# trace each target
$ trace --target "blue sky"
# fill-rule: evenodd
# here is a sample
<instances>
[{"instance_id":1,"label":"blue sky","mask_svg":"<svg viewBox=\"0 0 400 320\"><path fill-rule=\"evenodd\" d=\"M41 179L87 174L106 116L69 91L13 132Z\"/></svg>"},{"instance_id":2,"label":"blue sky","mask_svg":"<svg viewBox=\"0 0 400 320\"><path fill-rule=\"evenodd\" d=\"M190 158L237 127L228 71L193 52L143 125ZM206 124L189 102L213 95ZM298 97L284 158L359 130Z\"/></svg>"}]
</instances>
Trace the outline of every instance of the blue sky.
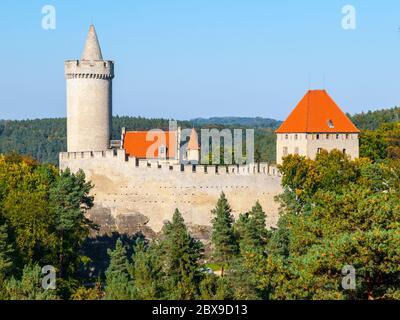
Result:
<instances>
[{"instance_id":1,"label":"blue sky","mask_svg":"<svg viewBox=\"0 0 400 320\"><path fill-rule=\"evenodd\" d=\"M344 111L352 113L400 105L400 2L396 0L350 0L346 1L296 0L152 0L114 1L98 0L28 1L2 0L0 4L0 54L2 74L0 78L0 119L14 119L60 117L65 116L65 81L63 75L63 61L69 59L79 59L90 23L95 24L105 58L116 61L116 77L114 81L114 114L124 115L184 119L215 116L258 116L284 119L309 88L318 89L325 87ZM54 5L57 11L56 30L43 30L41 8L47 4ZM356 30L342 29L342 7L348 4L355 6L357 17Z\"/></svg>"}]
</instances>

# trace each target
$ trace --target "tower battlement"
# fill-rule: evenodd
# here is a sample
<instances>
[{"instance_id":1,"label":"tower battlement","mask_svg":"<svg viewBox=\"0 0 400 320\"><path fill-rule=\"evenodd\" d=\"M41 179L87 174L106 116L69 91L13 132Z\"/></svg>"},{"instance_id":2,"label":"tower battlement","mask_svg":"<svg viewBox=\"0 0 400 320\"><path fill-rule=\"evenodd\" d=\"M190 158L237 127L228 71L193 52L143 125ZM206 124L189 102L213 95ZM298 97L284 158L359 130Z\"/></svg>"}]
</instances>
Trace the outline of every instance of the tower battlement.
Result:
<instances>
[{"instance_id":1,"label":"tower battlement","mask_svg":"<svg viewBox=\"0 0 400 320\"><path fill-rule=\"evenodd\" d=\"M86 79L100 79L109 80L114 78L114 61L104 61L96 60L98 61L74 60L69 60L65 62L65 76L66 80L71 79L81 78Z\"/></svg>"}]
</instances>

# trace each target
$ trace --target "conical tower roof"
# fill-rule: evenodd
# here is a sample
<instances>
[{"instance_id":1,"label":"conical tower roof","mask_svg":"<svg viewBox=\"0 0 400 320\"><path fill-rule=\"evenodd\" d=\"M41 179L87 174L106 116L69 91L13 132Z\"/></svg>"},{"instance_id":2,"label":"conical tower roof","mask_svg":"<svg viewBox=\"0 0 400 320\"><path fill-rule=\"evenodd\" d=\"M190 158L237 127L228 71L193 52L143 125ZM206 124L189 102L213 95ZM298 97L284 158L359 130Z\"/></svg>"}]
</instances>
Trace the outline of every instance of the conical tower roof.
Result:
<instances>
[{"instance_id":1,"label":"conical tower roof","mask_svg":"<svg viewBox=\"0 0 400 320\"><path fill-rule=\"evenodd\" d=\"M95 29L94 25L91 25L89 31L86 42L84 50L81 57L81 60L93 61L98 60L103 60L102 54L97 35Z\"/></svg>"},{"instance_id":2,"label":"conical tower roof","mask_svg":"<svg viewBox=\"0 0 400 320\"><path fill-rule=\"evenodd\" d=\"M193 127L187 149L190 150L198 150L200 149L198 141L198 136L196 131Z\"/></svg>"},{"instance_id":3,"label":"conical tower roof","mask_svg":"<svg viewBox=\"0 0 400 320\"><path fill-rule=\"evenodd\" d=\"M310 90L303 98L285 121L275 133L358 133L360 132L346 115L332 99L325 90Z\"/></svg>"}]
</instances>

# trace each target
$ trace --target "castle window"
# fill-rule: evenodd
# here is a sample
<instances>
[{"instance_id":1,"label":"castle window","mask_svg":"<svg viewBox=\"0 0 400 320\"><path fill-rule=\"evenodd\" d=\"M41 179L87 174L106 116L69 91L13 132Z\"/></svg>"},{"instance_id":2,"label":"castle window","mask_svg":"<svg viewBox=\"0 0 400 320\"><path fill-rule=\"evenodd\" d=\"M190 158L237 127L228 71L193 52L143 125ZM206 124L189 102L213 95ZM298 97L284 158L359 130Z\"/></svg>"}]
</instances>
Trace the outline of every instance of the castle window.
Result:
<instances>
[{"instance_id":1,"label":"castle window","mask_svg":"<svg viewBox=\"0 0 400 320\"><path fill-rule=\"evenodd\" d=\"M327 121L329 128L331 128L331 129L335 128L333 121L330 119Z\"/></svg>"},{"instance_id":2,"label":"castle window","mask_svg":"<svg viewBox=\"0 0 400 320\"><path fill-rule=\"evenodd\" d=\"M339 139L339 134L336 134L336 139Z\"/></svg>"},{"instance_id":3,"label":"castle window","mask_svg":"<svg viewBox=\"0 0 400 320\"><path fill-rule=\"evenodd\" d=\"M288 148L287 147L283 147L283 155L284 157L288 155Z\"/></svg>"},{"instance_id":4,"label":"castle window","mask_svg":"<svg viewBox=\"0 0 400 320\"><path fill-rule=\"evenodd\" d=\"M288 141L289 136L287 133L285 136L286 141L287 139Z\"/></svg>"},{"instance_id":5,"label":"castle window","mask_svg":"<svg viewBox=\"0 0 400 320\"><path fill-rule=\"evenodd\" d=\"M318 148L317 150L317 154L320 154L322 152L322 148Z\"/></svg>"},{"instance_id":6,"label":"castle window","mask_svg":"<svg viewBox=\"0 0 400 320\"><path fill-rule=\"evenodd\" d=\"M346 139L349 139L349 134L346 134Z\"/></svg>"},{"instance_id":7,"label":"castle window","mask_svg":"<svg viewBox=\"0 0 400 320\"><path fill-rule=\"evenodd\" d=\"M330 135L328 134L326 134L326 139L329 140Z\"/></svg>"},{"instance_id":8,"label":"castle window","mask_svg":"<svg viewBox=\"0 0 400 320\"><path fill-rule=\"evenodd\" d=\"M318 133L316 136L317 141L318 140L320 139L320 135Z\"/></svg>"},{"instance_id":9,"label":"castle window","mask_svg":"<svg viewBox=\"0 0 400 320\"><path fill-rule=\"evenodd\" d=\"M343 154L346 155L346 149L343 149Z\"/></svg>"},{"instance_id":10,"label":"castle window","mask_svg":"<svg viewBox=\"0 0 400 320\"><path fill-rule=\"evenodd\" d=\"M298 134L295 134L295 140L298 140Z\"/></svg>"}]
</instances>

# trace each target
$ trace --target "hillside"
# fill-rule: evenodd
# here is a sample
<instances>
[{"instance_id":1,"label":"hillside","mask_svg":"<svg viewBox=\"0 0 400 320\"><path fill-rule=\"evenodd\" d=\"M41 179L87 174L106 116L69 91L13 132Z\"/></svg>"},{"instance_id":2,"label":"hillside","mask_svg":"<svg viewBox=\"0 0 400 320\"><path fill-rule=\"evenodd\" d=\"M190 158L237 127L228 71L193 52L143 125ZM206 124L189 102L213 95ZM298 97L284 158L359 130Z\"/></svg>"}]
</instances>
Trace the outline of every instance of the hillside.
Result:
<instances>
[{"instance_id":1,"label":"hillside","mask_svg":"<svg viewBox=\"0 0 400 320\"><path fill-rule=\"evenodd\" d=\"M197 126L204 125L210 125L210 124L226 126L243 126L257 128L268 128L277 129L282 122L277 120L266 118L257 117L253 118L249 117L213 117L211 118L196 118L189 121L193 123Z\"/></svg>"},{"instance_id":2,"label":"hillside","mask_svg":"<svg viewBox=\"0 0 400 320\"><path fill-rule=\"evenodd\" d=\"M400 107L394 107L394 108L378 110L376 111L369 111L365 113L356 114L352 116L350 116L355 125L361 130L375 130L379 128L382 124L396 122L400 121Z\"/></svg>"}]
</instances>

